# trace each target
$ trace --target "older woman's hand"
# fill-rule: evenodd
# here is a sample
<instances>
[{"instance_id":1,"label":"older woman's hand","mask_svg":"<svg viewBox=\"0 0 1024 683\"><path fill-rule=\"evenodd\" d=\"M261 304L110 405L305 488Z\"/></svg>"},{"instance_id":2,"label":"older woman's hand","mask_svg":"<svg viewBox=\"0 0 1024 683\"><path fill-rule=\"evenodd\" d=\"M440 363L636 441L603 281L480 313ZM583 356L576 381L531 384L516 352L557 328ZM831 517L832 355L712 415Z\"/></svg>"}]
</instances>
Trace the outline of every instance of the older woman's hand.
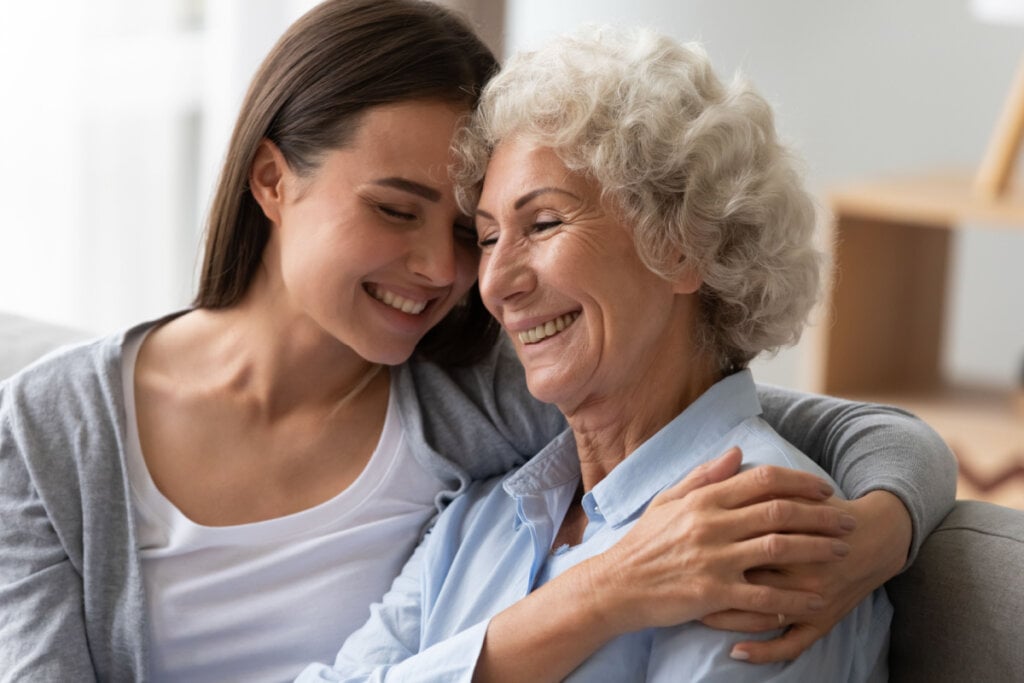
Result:
<instances>
[{"instance_id":1,"label":"older woman's hand","mask_svg":"<svg viewBox=\"0 0 1024 683\"><path fill-rule=\"evenodd\" d=\"M778 565L770 569L753 570L747 573L748 580L758 585L793 590L813 591L825 598L825 609L803 612L782 612L789 627L782 636L769 640L738 643L733 650L733 656L755 663L782 661L795 659L834 626L859 602L903 568L910 545L912 530L909 514L899 498L886 491L874 491L854 501L832 500L831 504L843 509L858 519L858 529L844 538L851 548L850 554L843 563ZM778 617L751 612L726 611L710 615L701 621L714 628L750 632L773 630L779 628Z\"/></svg>"},{"instance_id":2,"label":"older woman's hand","mask_svg":"<svg viewBox=\"0 0 1024 683\"><path fill-rule=\"evenodd\" d=\"M833 490L826 482L808 473L775 467L757 467L736 475L742 457L738 449L732 449L720 458L709 462L654 499L632 530L604 554L591 559L602 564L595 569L595 589L608 598L606 615L625 630L673 625L725 610L739 610L772 620L778 629L778 614L813 615L827 605L815 586L755 584L746 578L746 572L757 567L833 563L845 558L850 548L843 538L857 524L840 500L830 499Z\"/></svg>"}]
</instances>

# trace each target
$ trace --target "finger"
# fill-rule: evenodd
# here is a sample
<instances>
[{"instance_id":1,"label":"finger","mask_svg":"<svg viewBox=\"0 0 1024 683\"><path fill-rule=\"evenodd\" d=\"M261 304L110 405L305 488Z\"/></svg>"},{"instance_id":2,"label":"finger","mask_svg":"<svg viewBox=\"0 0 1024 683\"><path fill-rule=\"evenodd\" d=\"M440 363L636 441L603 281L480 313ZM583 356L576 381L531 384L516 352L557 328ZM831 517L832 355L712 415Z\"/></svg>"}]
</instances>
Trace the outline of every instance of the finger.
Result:
<instances>
[{"instance_id":1,"label":"finger","mask_svg":"<svg viewBox=\"0 0 1024 683\"><path fill-rule=\"evenodd\" d=\"M744 577L748 583L782 589L810 592L824 596L830 600L831 609L835 609L836 603L832 597L836 587L830 582L829 571L841 566L833 564L814 563L803 565L788 565L783 569L756 568L745 572ZM792 621L804 621L816 614L788 613ZM858 594L854 599L854 603L861 598Z\"/></svg>"},{"instance_id":2,"label":"finger","mask_svg":"<svg viewBox=\"0 0 1024 683\"><path fill-rule=\"evenodd\" d=\"M810 535L770 533L735 543L724 551L733 555L729 558L735 565L748 569L820 562L832 562L840 560L850 553L850 545L841 539Z\"/></svg>"},{"instance_id":3,"label":"finger","mask_svg":"<svg viewBox=\"0 0 1024 683\"><path fill-rule=\"evenodd\" d=\"M727 595L727 609L765 614L775 620L775 628L779 627L778 614L816 614L826 606L820 595L804 591L788 590L748 584L733 584Z\"/></svg>"},{"instance_id":4,"label":"finger","mask_svg":"<svg viewBox=\"0 0 1024 683\"><path fill-rule=\"evenodd\" d=\"M750 583L772 587L791 588L796 588L802 590L813 590L806 587L798 587L793 584L794 577L788 573L781 572L773 568L756 568L748 570L744 573L744 578Z\"/></svg>"},{"instance_id":5,"label":"finger","mask_svg":"<svg viewBox=\"0 0 1024 683\"><path fill-rule=\"evenodd\" d=\"M742 453L740 449L734 446L715 459L705 462L691 471L684 479L661 492L652 501L652 506L671 500L681 499L691 492L699 488L722 481L736 474L742 461Z\"/></svg>"},{"instance_id":6,"label":"finger","mask_svg":"<svg viewBox=\"0 0 1024 683\"><path fill-rule=\"evenodd\" d=\"M705 616L701 621L706 626L720 630L756 633L780 629L778 614L767 614L756 612L750 612L738 610L726 610Z\"/></svg>"},{"instance_id":7,"label":"finger","mask_svg":"<svg viewBox=\"0 0 1024 683\"><path fill-rule=\"evenodd\" d=\"M765 663L787 661L795 659L821 637L822 633L817 627L809 624L794 624L786 632L774 639L763 641L746 641L735 644L730 653L731 657L753 663Z\"/></svg>"},{"instance_id":8,"label":"finger","mask_svg":"<svg viewBox=\"0 0 1024 683\"><path fill-rule=\"evenodd\" d=\"M849 533L856 528L856 519L845 511L827 504L804 502L798 499L776 499L746 506L737 510L738 516L734 517L732 523L747 533L746 538L751 538L773 532L812 534L821 534L831 536L841 536Z\"/></svg>"},{"instance_id":9,"label":"finger","mask_svg":"<svg viewBox=\"0 0 1024 683\"><path fill-rule=\"evenodd\" d=\"M810 473L792 469L766 465L751 468L717 485L720 490L717 500L723 508L738 508L774 498L804 498L812 500L825 500L833 494L833 486L819 477Z\"/></svg>"}]
</instances>

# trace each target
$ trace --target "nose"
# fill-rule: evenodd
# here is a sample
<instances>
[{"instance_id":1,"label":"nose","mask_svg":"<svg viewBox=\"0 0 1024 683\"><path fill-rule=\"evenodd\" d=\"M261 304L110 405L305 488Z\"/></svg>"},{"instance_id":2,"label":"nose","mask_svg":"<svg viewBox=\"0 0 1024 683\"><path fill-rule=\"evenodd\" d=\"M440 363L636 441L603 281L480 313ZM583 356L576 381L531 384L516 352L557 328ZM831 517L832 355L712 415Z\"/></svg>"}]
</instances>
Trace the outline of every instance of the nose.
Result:
<instances>
[{"instance_id":1,"label":"nose","mask_svg":"<svg viewBox=\"0 0 1024 683\"><path fill-rule=\"evenodd\" d=\"M428 225L417 231L407 261L409 270L427 281L433 286L448 286L454 283L456 276L456 261L453 225L438 223Z\"/></svg>"},{"instance_id":2,"label":"nose","mask_svg":"<svg viewBox=\"0 0 1024 683\"><path fill-rule=\"evenodd\" d=\"M487 308L497 317L498 310L505 304L513 302L532 291L536 286L536 275L530 264L528 245L518 245L511 241L499 240L492 248L482 254L479 266L479 284L482 298Z\"/></svg>"}]
</instances>

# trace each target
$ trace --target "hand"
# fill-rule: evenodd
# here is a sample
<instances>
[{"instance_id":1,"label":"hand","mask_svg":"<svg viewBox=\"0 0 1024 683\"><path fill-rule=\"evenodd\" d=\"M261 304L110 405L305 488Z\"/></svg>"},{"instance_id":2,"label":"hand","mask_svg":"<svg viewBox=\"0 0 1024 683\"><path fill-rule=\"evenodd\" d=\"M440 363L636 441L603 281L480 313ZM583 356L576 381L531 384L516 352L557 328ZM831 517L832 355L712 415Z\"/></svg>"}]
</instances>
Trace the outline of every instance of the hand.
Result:
<instances>
[{"instance_id":1,"label":"hand","mask_svg":"<svg viewBox=\"0 0 1024 683\"><path fill-rule=\"evenodd\" d=\"M852 551L843 563L781 565L749 571L746 578L755 584L783 589L808 591L821 595L826 603L823 609L796 613L779 610L789 627L784 634L772 640L742 642L733 647L732 656L755 663L775 662L795 659L851 611L854 606L903 568L910 548L912 529L909 514L899 498L885 491L874 491L855 501L830 501L832 505L844 509L859 520L856 530L844 538ZM780 628L778 616L750 612L726 611L707 616L702 620L705 625L720 629L757 632Z\"/></svg>"},{"instance_id":2,"label":"hand","mask_svg":"<svg viewBox=\"0 0 1024 683\"><path fill-rule=\"evenodd\" d=\"M850 549L841 539L855 521L837 505L822 503L832 495L832 488L820 478L804 472L776 467L757 467L736 475L742 456L736 447L720 457L697 468L682 481L658 495L631 530L611 549L589 560L592 590L605 601L599 615L622 632L681 623L726 609L767 614L811 614L823 607L822 597L813 590L756 585L747 580L744 573L755 567L838 562Z\"/></svg>"}]
</instances>

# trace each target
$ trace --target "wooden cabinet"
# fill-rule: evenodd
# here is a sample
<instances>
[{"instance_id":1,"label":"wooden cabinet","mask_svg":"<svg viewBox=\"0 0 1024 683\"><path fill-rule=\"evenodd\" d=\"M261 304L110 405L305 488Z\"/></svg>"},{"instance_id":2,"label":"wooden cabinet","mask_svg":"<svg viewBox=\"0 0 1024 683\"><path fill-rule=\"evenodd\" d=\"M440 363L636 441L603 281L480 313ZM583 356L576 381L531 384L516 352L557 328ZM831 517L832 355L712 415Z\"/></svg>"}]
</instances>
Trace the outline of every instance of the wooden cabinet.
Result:
<instances>
[{"instance_id":1,"label":"wooden cabinet","mask_svg":"<svg viewBox=\"0 0 1024 683\"><path fill-rule=\"evenodd\" d=\"M834 218L834 274L828 298L829 316L818 331L819 349L818 388L823 392L906 407L930 423L944 437L961 461L961 477L957 495L1024 508L1024 411L1010 376L1003 387L953 386L942 374L943 334L946 322L948 274L954 231L980 224L1024 232L1024 188L1017 187L997 200L981 200L971 191L972 175L951 173L862 183L838 188L829 196ZM1019 311L1006 311L1007 315L1024 315L1024 300Z\"/></svg>"}]
</instances>

